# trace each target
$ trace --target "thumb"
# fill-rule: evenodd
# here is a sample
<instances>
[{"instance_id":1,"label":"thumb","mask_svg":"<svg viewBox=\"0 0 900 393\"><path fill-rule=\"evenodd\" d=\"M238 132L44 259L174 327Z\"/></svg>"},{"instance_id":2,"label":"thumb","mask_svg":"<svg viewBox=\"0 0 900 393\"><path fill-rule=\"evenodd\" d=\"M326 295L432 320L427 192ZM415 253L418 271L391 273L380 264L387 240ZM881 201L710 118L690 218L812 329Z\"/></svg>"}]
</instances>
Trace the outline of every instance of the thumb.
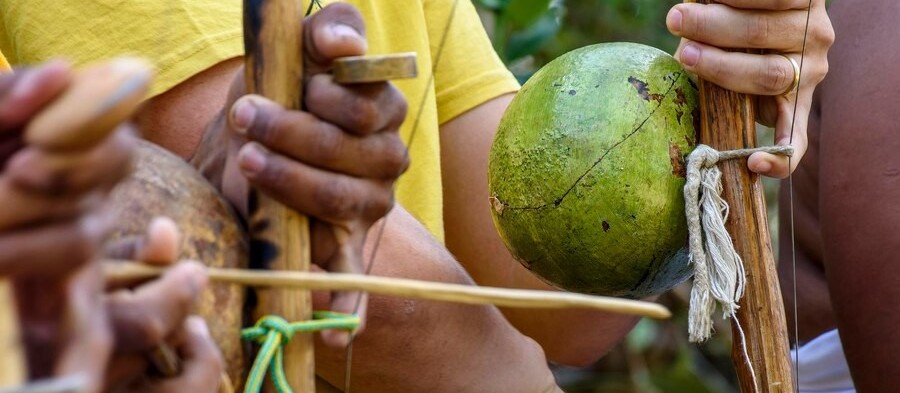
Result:
<instances>
[{"instance_id":1,"label":"thumb","mask_svg":"<svg viewBox=\"0 0 900 393\"><path fill-rule=\"evenodd\" d=\"M353 6L342 3L335 3L324 8L309 18L304 25L304 45L307 75L323 72L331 66L332 61L340 57L364 55L367 50L367 42L365 36L365 25L361 13Z\"/></svg>"},{"instance_id":2,"label":"thumb","mask_svg":"<svg viewBox=\"0 0 900 393\"><path fill-rule=\"evenodd\" d=\"M151 221L144 235L123 238L112 242L105 247L105 254L107 258L133 260L156 265L169 265L177 261L180 251L181 235L175 222L166 217L157 217Z\"/></svg>"}]
</instances>

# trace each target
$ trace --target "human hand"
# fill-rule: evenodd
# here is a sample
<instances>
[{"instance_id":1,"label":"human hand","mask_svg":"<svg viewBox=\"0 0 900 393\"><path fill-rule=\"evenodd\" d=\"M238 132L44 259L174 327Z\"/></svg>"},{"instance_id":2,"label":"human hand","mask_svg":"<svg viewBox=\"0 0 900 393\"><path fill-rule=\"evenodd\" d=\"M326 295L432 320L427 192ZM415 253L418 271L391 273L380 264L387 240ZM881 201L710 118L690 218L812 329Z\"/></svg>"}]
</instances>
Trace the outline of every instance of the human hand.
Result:
<instances>
[{"instance_id":1,"label":"human hand","mask_svg":"<svg viewBox=\"0 0 900 393\"><path fill-rule=\"evenodd\" d=\"M367 46L362 17L353 7L345 4L334 4L309 17L304 24L306 82L304 100L307 111L288 110L265 98L253 95L244 96L243 72L236 78L226 110L226 120L216 122L230 138L231 153L221 187L228 198L238 206L246 206L247 187L251 185L290 208L311 217L312 260L317 266L332 272L363 273L362 248L368 228L389 211L393 203L393 183L409 164L398 130L406 114L406 102L397 89L387 82L346 86L335 83L329 73L333 59L364 54ZM364 315L365 307L356 308L358 295L353 293L335 293L331 298L331 310ZM347 340L346 332L325 332L322 337L331 345L344 345Z\"/></svg>"},{"instance_id":2,"label":"human hand","mask_svg":"<svg viewBox=\"0 0 900 393\"><path fill-rule=\"evenodd\" d=\"M35 125L50 116L110 105L109 96L102 92L74 107L62 105L74 90L90 89L95 79L76 76L66 63L52 62L43 66L0 77L0 159L4 168L0 176L0 200L15 208L0 210L0 275L22 275L57 276L70 272L92 258L94 251L108 228L99 217L105 216L101 207L108 192L129 172L131 155L135 140L124 123L129 114L123 113L106 118L107 124L98 128L97 137L74 146L47 145L27 142ZM139 64L120 73L130 78L129 83L145 87L149 84L150 72ZM69 138L79 130L69 130L69 124L42 128L44 136L57 136L61 139Z\"/></svg>"},{"instance_id":3,"label":"human hand","mask_svg":"<svg viewBox=\"0 0 900 393\"><path fill-rule=\"evenodd\" d=\"M105 391L110 392L216 392L224 366L222 357L209 333L204 321L200 317L189 316L199 300L207 281L203 267L195 262L178 263L159 279L146 283L124 282L110 282L106 285L113 291L105 298L115 341L113 356L106 373ZM111 258L136 259L145 263L163 266L173 265L179 253L180 235L173 221L165 218L157 218L149 226L144 236L123 239L107 246L106 253ZM149 355L172 349L178 354L178 375L161 378L159 368L174 368L174 364L165 365L157 364L162 359Z\"/></svg>"},{"instance_id":4,"label":"human hand","mask_svg":"<svg viewBox=\"0 0 900 393\"><path fill-rule=\"evenodd\" d=\"M98 389L110 345L104 310L99 299L103 284L98 266L91 263L109 227L110 219L102 204L110 189L128 173L133 140L121 123L127 120L129 109L109 99L109 91L93 87L97 80L73 71L66 62L54 61L35 68L19 70L16 74L0 76L0 198L9 208L0 210L0 274L11 278L15 289L18 312L31 378L78 374L86 377L91 386L89 392ZM149 83L150 72L138 65L104 77L125 76L138 91ZM93 122L91 109L107 105L123 111L103 118L104 124ZM54 123L50 118L61 120L82 120L76 124L89 126L94 133L91 138L83 139L70 123ZM43 123L39 136L48 137L35 144L31 139L35 125ZM79 92L78 108L68 106L74 92ZM73 146L59 141L77 141Z\"/></svg>"},{"instance_id":5,"label":"human hand","mask_svg":"<svg viewBox=\"0 0 900 393\"><path fill-rule=\"evenodd\" d=\"M762 124L775 127L775 144L792 145L795 150L792 160L766 153L756 153L748 159L748 166L751 171L767 176L779 178L787 177L795 168L807 149L807 127L814 89L824 78L828 70L827 53L834 40L834 32L825 8L825 0L720 0L718 4L677 4L670 11L666 20L669 31L683 39L675 55L688 71L727 89L759 96L758 121ZM799 93L792 88L795 72L792 63L781 54L789 57L802 67ZM732 48L764 50L763 54L727 51ZM807 14L809 18L808 35L804 35L807 23Z\"/></svg>"}]
</instances>

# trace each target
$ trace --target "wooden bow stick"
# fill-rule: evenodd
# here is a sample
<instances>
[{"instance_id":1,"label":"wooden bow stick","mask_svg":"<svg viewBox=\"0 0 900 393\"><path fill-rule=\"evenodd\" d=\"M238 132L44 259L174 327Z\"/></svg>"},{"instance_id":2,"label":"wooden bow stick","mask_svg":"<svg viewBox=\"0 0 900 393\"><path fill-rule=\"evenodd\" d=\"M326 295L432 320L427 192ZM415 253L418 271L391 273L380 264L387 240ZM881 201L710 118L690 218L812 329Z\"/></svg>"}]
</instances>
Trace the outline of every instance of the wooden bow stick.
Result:
<instances>
[{"instance_id":1,"label":"wooden bow stick","mask_svg":"<svg viewBox=\"0 0 900 393\"><path fill-rule=\"evenodd\" d=\"M650 302L563 292L485 287L355 274L300 272L278 272L216 268L205 268L210 280L219 282L246 286L291 288L308 290L359 291L399 297L479 305L493 305L505 307L562 309L567 308L582 308L662 319L668 318L672 315L664 306ZM154 267L131 261L108 260L102 262L107 280L126 282L151 279L159 276L165 272L164 268Z\"/></svg>"},{"instance_id":2,"label":"wooden bow stick","mask_svg":"<svg viewBox=\"0 0 900 393\"><path fill-rule=\"evenodd\" d=\"M758 175L750 173L744 160L731 160L720 164L724 186L723 197L731 208L726 227L734 242L735 249L743 261L747 277L745 294L739 302L737 318L746 336L746 345L753 373L746 362L736 322L732 320L733 342L732 359L736 369L742 392L754 392L754 373L760 392L791 392L794 385L783 302L771 245L764 191ZM732 150L756 147L755 110L752 97L726 90L710 82L700 79L701 126L699 142L720 150ZM699 0L698 3L708 4L715 2L708 0Z\"/></svg>"},{"instance_id":3,"label":"wooden bow stick","mask_svg":"<svg viewBox=\"0 0 900 393\"><path fill-rule=\"evenodd\" d=\"M244 0L245 78L248 93L260 94L290 109L303 109L303 2L298 0ZM256 192L251 192L249 201L252 265L273 270L304 272L309 270L311 251L309 237L309 223L307 218ZM357 83L380 82L391 78L415 77L415 55L397 55L371 58L356 57L337 62L335 80L341 83ZM309 291L280 288L260 291L258 314L277 314L290 321L308 321L313 315ZM290 385L309 391L314 391L315 376L312 334L297 334L284 350L284 361L290 371L287 376ZM350 235L343 229L335 227L334 234L339 243L339 259L360 259L346 243Z\"/></svg>"}]
</instances>

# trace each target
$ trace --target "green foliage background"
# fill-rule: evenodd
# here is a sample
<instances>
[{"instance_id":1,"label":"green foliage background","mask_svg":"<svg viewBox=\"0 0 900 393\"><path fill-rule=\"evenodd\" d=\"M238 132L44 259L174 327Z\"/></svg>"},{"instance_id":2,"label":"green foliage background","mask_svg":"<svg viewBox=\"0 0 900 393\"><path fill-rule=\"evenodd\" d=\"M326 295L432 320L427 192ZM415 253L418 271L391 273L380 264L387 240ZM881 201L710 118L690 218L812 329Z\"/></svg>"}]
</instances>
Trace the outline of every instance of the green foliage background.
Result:
<instances>
[{"instance_id":1,"label":"green foliage background","mask_svg":"<svg viewBox=\"0 0 900 393\"><path fill-rule=\"evenodd\" d=\"M496 49L504 61L523 82L544 64L573 49L600 42L626 41L643 43L673 53L680 41L668 32L665 25L667 11L679 0L475 0ZM721 321L717 327L718 335L703 346L687 343L687 309L690 287L682 286L662 296L659 301L674 311L673 320L661 322L642 320L626 339L595 365L586 368L554 367L559 384L569 393L620 392L660 393L665 392L717 393L737 391L731 356L731 330L729 324ZM770 195L770 223L776 224L774 205L775 181L766 185ZM771 141L771 136L763 133L761 141Z\"/></svg>"}]
</instances>

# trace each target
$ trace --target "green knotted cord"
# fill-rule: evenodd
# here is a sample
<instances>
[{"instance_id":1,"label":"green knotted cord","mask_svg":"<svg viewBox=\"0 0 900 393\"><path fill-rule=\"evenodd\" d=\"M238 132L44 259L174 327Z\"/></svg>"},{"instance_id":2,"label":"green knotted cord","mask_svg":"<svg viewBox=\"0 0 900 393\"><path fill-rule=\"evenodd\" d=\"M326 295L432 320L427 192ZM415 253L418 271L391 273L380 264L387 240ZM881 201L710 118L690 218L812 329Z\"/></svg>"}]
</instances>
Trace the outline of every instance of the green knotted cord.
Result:
<instances>
[{"instance_id":1,"label":"green knotted cord","mask_svg":"<svg viewBox=\"0 0 900 393\"><path fill-rule=\"evenodd\" d=\"M268 368L274 386L279 393L293 393L284 373L283 362L283 347L289 343L295 333L305 333L331 329L354 330L360 326L360 318L355 315L324 311L317 311L313 313L313 320L290 323L280 317L272 315L264 316L252 327L242 330L241 339L255 341L261 346L248 376L244 391L246 393L259 393Z\"/></svg>"}]
</instances>

